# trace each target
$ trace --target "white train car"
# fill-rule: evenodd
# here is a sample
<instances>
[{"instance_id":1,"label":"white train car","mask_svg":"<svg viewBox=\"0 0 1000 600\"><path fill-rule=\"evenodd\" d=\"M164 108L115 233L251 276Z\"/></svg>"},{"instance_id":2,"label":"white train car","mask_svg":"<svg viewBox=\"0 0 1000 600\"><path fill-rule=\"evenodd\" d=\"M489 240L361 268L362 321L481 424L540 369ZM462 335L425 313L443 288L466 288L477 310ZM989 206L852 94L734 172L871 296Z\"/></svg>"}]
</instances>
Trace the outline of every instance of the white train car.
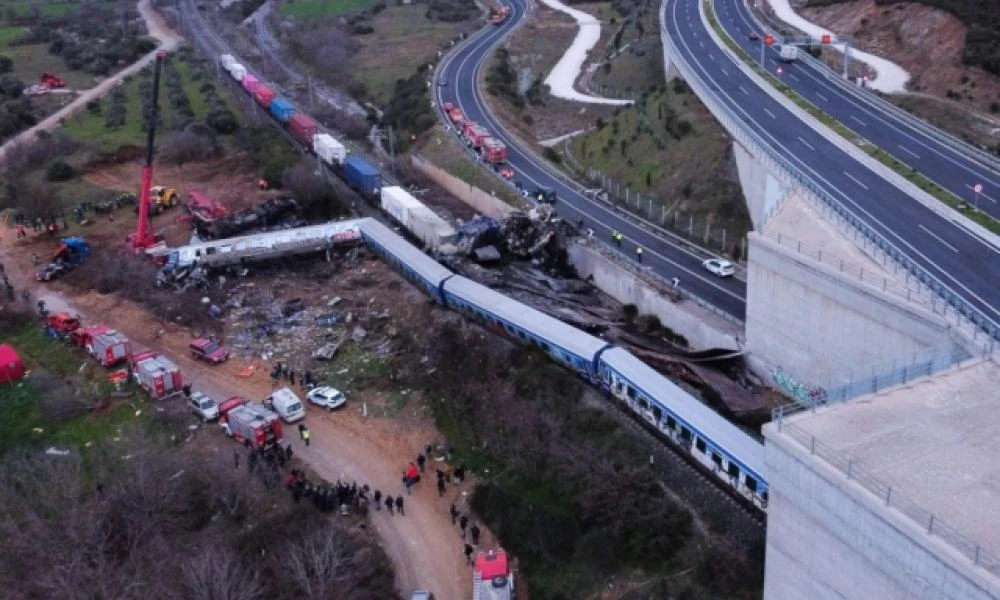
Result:
<instances>
[{"instance_id":1,"label":"white train car","mask_svg":"<svg viewBox=\"0 0 1000 600\"><path fill-rule=\"evenodd\" d=\"M457 237L457 231L448 223L401 187L396 186L382 187L380 198L381 208L385 211L423 243L430 248L437 249L446 244L453 243Z\"/></svg>"}]
</instances>

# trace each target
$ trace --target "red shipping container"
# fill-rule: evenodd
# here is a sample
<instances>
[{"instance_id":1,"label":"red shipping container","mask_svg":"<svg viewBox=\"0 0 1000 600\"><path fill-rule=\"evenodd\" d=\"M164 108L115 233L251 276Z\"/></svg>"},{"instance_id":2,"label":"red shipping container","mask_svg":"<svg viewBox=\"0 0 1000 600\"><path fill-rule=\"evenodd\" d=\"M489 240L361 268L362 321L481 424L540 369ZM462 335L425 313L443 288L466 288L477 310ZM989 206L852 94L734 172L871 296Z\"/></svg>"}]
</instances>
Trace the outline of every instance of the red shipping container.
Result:
<instances>
[{"instance_id":1,"label":"red shipping container","mask_svg":"<svg viewBox=\"0 0 1000 600\"><path fill-rule=\"evenodd\" d=\"M318 125L312 118L305 114L297 113L290 118L288 126L290 132L301 142L307 147L312 149L313 137L318 131Z\"/></svg>"},{"instance_id":2,"label":"red shipping container","mask_svg":"<svg viewBox=\"0 0 1000 600\"><path fill-rule=\"evenodd\" d=\"M265 108L268 108L271 102L277 95L273 90L259 83L253 92L253 95L258 104Z\"/></svg>"}]
</instances>

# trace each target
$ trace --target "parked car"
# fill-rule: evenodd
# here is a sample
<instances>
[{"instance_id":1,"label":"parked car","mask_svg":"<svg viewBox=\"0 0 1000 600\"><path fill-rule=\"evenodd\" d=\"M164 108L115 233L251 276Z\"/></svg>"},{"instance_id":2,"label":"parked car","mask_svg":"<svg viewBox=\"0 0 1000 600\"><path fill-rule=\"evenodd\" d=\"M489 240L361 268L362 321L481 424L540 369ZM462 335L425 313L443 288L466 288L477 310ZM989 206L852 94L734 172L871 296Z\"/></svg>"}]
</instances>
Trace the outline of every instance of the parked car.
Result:
<instances>
[{"instance_id":1,"label":"parked car","mask_svg":"<svg viewBox=\"0 0 1000 600\"><path fill-rule=\"evenodd\" d=\"M187 400L190 408L205 422L213 421L219 417L219 407L216 401L202 392L194 391Z\"/></svg>"},{"instance_id":2,"label":"parked car","mask_svg":"<svg viewBox=\"0 0 1000 600\"><path fill-rule=\"evenodd\" d=\"M36 280L43 282L51 281L59 278L65 274L70 270L68 266L62 263L51 263L36 273Z\"/></svg>"},{"instance_id":3,"label":"parked car","mask_svg":"<svg viewBox=\"0 0 1000 600\"><path fill-rule=\"evenodd\" d=\"M289 387L284 387L273 392L263 400L264 407L275 412L283 419L289 423L295 422L301 420L305 417L305 411L301 402L295 393Z\"/></svg>"},{"instance_id":4,"label":"parked car","mask_svg":"<svg viewBox=\"0 0 1000 600\"><path fill-rule=\"evenodd\" d=\"M307 399L315 405L331 411L344 405L346 401L345 395L340 391L332 387L326 386L311 389L307 394Z\"/></svg>"},{"instance_id":5,"label":"parked car","mask_svg":"<svg viewBox=\"0 0 1000 600\"><path fill-rule=\"evenodd\" d=\"M195 358L213 364L220 364L226 361L229 357L229 350L210 339L204 338L198 338L191 342L189 347L192 355Z\"/></svg>"},{"instance_id":6,"label":"parked car","mask_svg":"<svg viewBox=\"0 0 1000 600\"><path fill-rule=\"evenodd\" d=\"M411 594L411 600L435 600L434 596L431 592L425 591L416 591Z\"/></svg>"},{"instance_id":7,"label":"parked car","mask_svg":"<svg viewBox=\"0 0 1000 600\"><path fill-rule=\"evenodd\" d=\"M702 263L703 267L710 272L720 277L729 277L735 275L735 266L730 262L723 259L709 259Z\"/></svg>"}]
</instances>

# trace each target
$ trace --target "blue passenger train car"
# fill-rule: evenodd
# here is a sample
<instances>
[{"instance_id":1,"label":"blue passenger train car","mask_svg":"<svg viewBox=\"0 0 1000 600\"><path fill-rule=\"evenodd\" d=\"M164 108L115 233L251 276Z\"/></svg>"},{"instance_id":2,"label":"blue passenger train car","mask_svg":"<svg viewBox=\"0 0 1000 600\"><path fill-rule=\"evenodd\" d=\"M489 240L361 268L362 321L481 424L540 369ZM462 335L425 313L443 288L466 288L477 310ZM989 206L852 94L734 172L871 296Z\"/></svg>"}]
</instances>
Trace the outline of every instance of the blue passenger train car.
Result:
<instances>
[{"instance_id":1,"label":"blue passenger train car","mask_svg":"<svg viewBox=\"0 0 1000 600\"><path fill-rule=\"evenodd\" d=\"M592 336L524 304L461 276L455 276L445 281L443 286L445 299L449 307L483 324L492 331L522 344L536 346L557 362L573 370L590 380L594 380L598 374L597 359L602 351L610 346L608 342Z\"/></svg>"},{"instance_id":2,"label":"blue passenger train car","mask_svg":"<svg viewBox=\"0 0 1000 600\"><path fill-rule=\"evenodd\" d=\"M370 219L364 219L360 227L362 238L374 252L401 271L404 276L437 301L444 305L445 301L441 284L455 274L438 263L380 222Z\"/></svg>"}]
</instances>

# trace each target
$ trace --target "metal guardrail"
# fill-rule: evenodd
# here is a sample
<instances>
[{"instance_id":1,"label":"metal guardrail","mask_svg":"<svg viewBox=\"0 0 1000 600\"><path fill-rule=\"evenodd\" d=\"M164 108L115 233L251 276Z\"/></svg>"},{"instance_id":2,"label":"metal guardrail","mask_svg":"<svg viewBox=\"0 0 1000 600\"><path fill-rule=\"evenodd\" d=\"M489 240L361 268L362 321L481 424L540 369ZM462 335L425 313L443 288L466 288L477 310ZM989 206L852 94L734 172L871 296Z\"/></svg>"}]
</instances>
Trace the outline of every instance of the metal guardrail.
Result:
<instances>
[{"instance_id":1,"label":"metal guardrail","mask_svg":"<svg viewBox=\"0 0 1000 600\"><path fill-rule=\"evenodd\" d=\"M817 456L846 476L848 480L853 481L880 499L919 526L926 527L927 534L938 538L978 566L996 575L1000 575L1000 559L929 511L925 509L867 471L859 461L853 461L818 440L803 429L785 421L784 417L790 413L780 408L774 411L772 417L777 424L778 430L808 449L812 455Z\"/></svg>"},{"instance_id":2,"label":"metal guardrail","mask_svg":"<svg viewBox=\"0 0 1000 600\"><path fill-rule=\"evenodd\" d=\"M959 296L851 211L808 175L785 158L757 133L752 131L735 115L709 86L696 74L666 32L665 11L668 0L664 0L661 6L661 39L671 56L672 62L683 75L685 80L722 125L742 144L762 149L755 158L778 167L779 172L787 173L801 189L807 199L825 206L843 223L850 226L875 250L882 253L885 259L889 259L944 301L943 313L951 307L959 319L965 320L994 339L1000 339L1000 326L963 298Z\"/></svg>"}]
</instances>

